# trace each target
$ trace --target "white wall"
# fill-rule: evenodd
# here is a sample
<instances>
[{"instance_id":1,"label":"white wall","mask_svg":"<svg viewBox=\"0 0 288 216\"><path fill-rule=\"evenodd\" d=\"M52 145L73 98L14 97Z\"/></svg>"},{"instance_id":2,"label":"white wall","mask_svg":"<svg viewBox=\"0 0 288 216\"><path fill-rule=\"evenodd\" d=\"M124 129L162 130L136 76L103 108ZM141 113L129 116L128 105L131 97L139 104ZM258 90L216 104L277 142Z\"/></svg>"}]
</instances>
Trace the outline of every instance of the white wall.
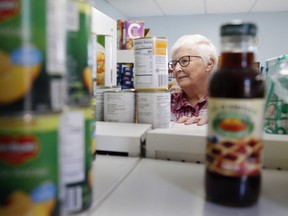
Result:
<instances>
[{"instance_id":1,"label":"white wall","mask_svg":"<svg viewBox=\"0 0 288 216\"><path fill-rule=\"evenodd\" d=\"M220 39L219 35L220 31L220 27L222 24L234 19L241 19L247 21L252 21L257 24L261 41L261 44L258 50L257 56L257 60L263 63L266 59L284 54L288 54L288 27L287 23L288 19L288 12L280 12L276 13L258 13L214 15L205 15L162 17L132 18L135 19L144 19L146 28L151 28L153 36L162 36L167 37L170 48L177 39L177 38L185 34L202 34L209 38L215 44L220 54Z\"/></svg>"},{"instance_id":2,"label":"white wall","mask_svg":"<svg viewBox=\"0 0 288 216\"><path fill-rule=\"evenodd\" d=\"M209 38L215 44L220 54L220 41L219 32L221 24L222 24L234 19L241 19L247 21L254 21L257 25L259 30L259 34L262 43L258 50L257 59L255 59L263 64L266 59L284 54L288 54L288 12L258 13L227 14L207 15L179 16L148 17L141 17L131 18L127 17L118 11L104 0L94 0L96 8L117 21L117 19L145 20L145 28L150 28L153 36L160 36L168 38L169 49L177 39L179 37L185 34L202 34Z\"/></svg>"},{"instance_id":3,"label":"white wall","mask_svg":"<svg viewBox=\"0 0 288 216\"><path fill-rule=\"evenodd\" d=\"M103 13L115 20L120 19L129 19L125 15L113 7L108 3L107 4L106 0L91 0L93 4L94 7Z\"/></svg>"}]
</instances>

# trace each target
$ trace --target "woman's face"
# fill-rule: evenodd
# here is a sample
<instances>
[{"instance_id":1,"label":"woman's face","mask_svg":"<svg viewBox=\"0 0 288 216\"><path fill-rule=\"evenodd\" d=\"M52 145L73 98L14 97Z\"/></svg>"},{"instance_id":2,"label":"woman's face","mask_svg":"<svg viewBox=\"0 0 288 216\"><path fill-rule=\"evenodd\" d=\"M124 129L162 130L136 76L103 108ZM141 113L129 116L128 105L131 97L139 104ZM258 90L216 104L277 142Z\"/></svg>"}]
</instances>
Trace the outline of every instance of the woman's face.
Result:
<instances>
[{"instance_id":1,"label":"woman's face","mask_svg":"<svg viewBox=\"0 0 288 216\"><path fill-rule=\"evenodd\" d=\"M205 62L202 58L196 57L190 57L190 61L188 65L185 67L181 66L178 62L173 73L176 79L178 84L181 88L185 90L185 88L193 87L194 89L198 87L204 87L206 85L210 75L210 71L207 70L207 66ZM190 49L186 48L180 48L174 53L173 60L179 60L181 57L186 56L198 56L200 55L196 52Z\"/></svg>"}]
</instances>

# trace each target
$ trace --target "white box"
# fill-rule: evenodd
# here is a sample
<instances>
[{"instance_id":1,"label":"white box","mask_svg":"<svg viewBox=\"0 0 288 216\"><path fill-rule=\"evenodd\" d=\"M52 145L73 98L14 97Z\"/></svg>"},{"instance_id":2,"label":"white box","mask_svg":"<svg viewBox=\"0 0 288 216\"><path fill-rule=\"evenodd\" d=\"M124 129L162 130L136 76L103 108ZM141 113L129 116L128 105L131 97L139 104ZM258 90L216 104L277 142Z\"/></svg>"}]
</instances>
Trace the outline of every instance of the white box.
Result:
<instances>
[{"instance_id":1,"label":"white box","mask_svg":"<svg viewBox=\"0 0 288 216\"><path fill-rule=\"evenodd\" d=\"M288 135L270 134L265 134L264 132L264 142L263 161L264 167L268 168L277 169L283 169L288 170Z\"/></svg>"},{"instance_id":2,"label":"white box","mask_svg":"<svg viewBox=\"0 0 288 216\"><path fill-rule=\"evenodd\" d=\"M126 123L110 122L106 122L96 121L96 154L98 150L102 151L113 152L126 153L130 156L137 156L137 157L141 156L142 147L146 140L146 135L147 131L151 130L152 126L151 124L142 124Z\"/></svg>"},{"instance_id":3,"label":"white box","mask_svg":"<svg viewBox=\"0 0 288 216\"><path fill-rule=\"evenodd\" d=\"M157 129L151 130L147 132L146 149L146 156L150 158L183 161L198 163L205 163L206 139L207 129L207 125L202 126L192 125L184 125L172 123L170 128ZM263 134L264 141L263 160L263 166L267 168L276 169L284 169L288 170L288 135L281 135Z\"/></svg>"},{"instance_id":4,"label":"white box","mask_svg":"<svg viewBox=\"0 0 288 216\"><path fill-rule=\"evenodd\" d=\"M175 123L171 123L170 128L161 128L148 131L147 135L146 146L146 156L149 158L163 159L184 161L191 162L204 163L204 154L206 146L206 141L207 125L202 126L198 126L194 124L190 125L184 125Z\"/></svg>"}]
</instances>

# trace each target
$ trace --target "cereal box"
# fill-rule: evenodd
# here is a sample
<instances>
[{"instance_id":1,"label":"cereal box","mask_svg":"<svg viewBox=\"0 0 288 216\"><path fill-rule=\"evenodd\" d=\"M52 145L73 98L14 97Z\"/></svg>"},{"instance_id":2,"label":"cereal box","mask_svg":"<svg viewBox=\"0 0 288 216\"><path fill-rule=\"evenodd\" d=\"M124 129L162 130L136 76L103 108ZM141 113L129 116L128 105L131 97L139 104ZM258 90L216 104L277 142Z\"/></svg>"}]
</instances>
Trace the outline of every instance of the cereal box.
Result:
<instances>
[{"instance_id":1,"label":"cereal box","mask_svg":"<svg viewBox=\"0 0 288 216\"><path fill-rule=\"evenodd\" d=\"M123 48L126 49L130 49L128 50L134 49L134 45L133 42L135 38L145 37L144 36L144 21L124 21L123 32Z\"/></svg>"}]
</instances>

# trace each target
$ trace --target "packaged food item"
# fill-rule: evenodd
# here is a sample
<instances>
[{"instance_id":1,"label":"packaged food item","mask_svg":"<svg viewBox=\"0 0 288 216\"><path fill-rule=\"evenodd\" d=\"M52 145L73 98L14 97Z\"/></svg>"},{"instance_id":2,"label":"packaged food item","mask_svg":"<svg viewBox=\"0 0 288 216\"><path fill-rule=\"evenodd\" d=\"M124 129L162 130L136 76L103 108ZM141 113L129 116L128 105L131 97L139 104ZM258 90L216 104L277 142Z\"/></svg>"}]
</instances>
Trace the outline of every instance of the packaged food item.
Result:
<instances>
[{"instance_id":1,"label":"packaged food item","mask_svg":"<svg viewBox=\"0 0 288 216\"><path fill-rule=\"evenodd\" d=\"M88 209L93 201L92 161L96 150L91 148L95 146L95 139L94 135L95 129L95 115L91 108L93 88L92 68L93 56L91 51L92 41L96 38L91 35L91 16L92 6L90 1L82 0L67 0L67 28L67 44L66 48L67 62L67 90L68 98L65 104L65 109L62 114L59 133L59 138L61 174L64 201L63 206L65 213L71 213L80 212Z\"/></svg>"},{"instance_id":2,"label":"packaged food item","mask_svg":"<svg viewBox=\"0 0 288 216\"><path fill-rule=\"evenodd\" d=\"M167 49L168 43L166 38L153 37L151 38L139 38L134 40L135 50L134 48L135 58L135 66L134 64L135 72L135 81L134 86L136 90L168 90L168 60Z\"/></svg>"},{"instance_id":3,"label":"packaged food item","mask_svg":"<svg viewBox=\"0 0 288 216\"><path fill-rule=\"evenodd\" d=\"M18 1L11 1L10 5L8 1L0 1L0 65L0 112L3 113L40 112L61 111L65 100L64 94L65 84L64 76L66 72L65 51L65 22L63 22L62 14L65 2L60 0L58 4L56 0L46 1L40 1L34 0L29 1L20 0Z\"/></svg>"},{"instance_id":4,"label":"packaged food item","mask_svg":"<svg viewBox=\"0 0 288 216\"><path fill-rule=\"evenodd\" d=\"M170 108L171 100L171 96L169 91L156 91L150 90L152 91L137 91L136 94L136 118L138 123L151 124L153 129L158 128L169 128L170 126L171 113Z\"/></svg>"},{"instance_id":5,"label":"packaged food item","mask_svg":"<svg viewBox=\"0 0 288 216\"><path fill-rule=\"evenodd\" d=\"M104 94L104 121L111 122L136 123L135 122L135 91L131 89L126 89L128 90L115 90L105 91Z\"/></svg>"},{"instance_id":6,"label":"packaged food item","mask_svg":"<svg viewBox=\"0 0 288 216\"><path fill-rule=\"evenodd\" d=\"M68 98L67 105L72 106L89 106L91 102L91 96L93 88L92 72L92 68L89 62L89 47L91 44L93 38L91 32L91 5L88 1L80 0L67 0L67 7L69 12L67 16L67 43L66 47L67 63L67 78Z\"/></svg>"},{"instance_id":7,"label":"packaged food item","mask_svg":"<svg viewBox=\"0 0 288 216\"><path fill-rule=\"evenodd\" d=\"M120 19L118 19L117 22L117 50L119 50L123 49L123 25L124 21Z\"/></svg>"},{"instance_id":8,"label":"packaged food item","mask_svg":"<svg viewBox=\"0 0 288 216\"><path fill-rule=\"evenodd\" d=\"M20 0L16 1L0 1L0 130L0 215L21 215L25 216L52 215L61 215L61 205L62 201L61 190L60 162L58 156L58 134L63 109L66 98L65 93L66 58L65 47L65 23L62 15L66 5L64 0L32 0L28 1Z\"/></svg>"},{"instance_id":9,"label":"packaged food item","mask_svg":"<svg viewBox=\"0 0 288 216\"><path fill-rule=\"evenodd\" d=\"M48 114L34 115L27 114L25 115L0 116L0 185L1 193L0 198L1 202L0 207L0 215L21 215L25 216L52 215L60 215L61 210L60 203L61 198L60 191L60 163L58 157L58 132L61 118L61 114L53 113Z\"/></svg>"},{"instance_id":10,"label":"packaged food item","mask_svg":"<svg viewBox=\"0 0 288 216\"><path fill-rule=\"evenodd\" d=\"M97 87L96 90L96 117L97 121L104 121L104 92L114 90L121 90L120 88L116 87L117 88L103 87Z\"/></svg>"},{"instance_id":11,"label":"packaged food item","mask_svg":"<svg viewBox=\"0 0 288 216\"><path fill-rule=\"evenodd\" d=\"M93 184L92 161L94 155L91 152L91 147L93 140L93 134L95 130L94 121L91 117L91 108L89 107L79 108L70 108L69 111L66 111L61 115L59 132L59 148L61 176L62 194L64 200L63 205L63 211L66 213L80 212L88 209L92 203Z\"/></svg>"},{"instance_id":12,"label":"packaged food item","mask_svg":"<svg viewBox=\"0 0 288 216\"><path fill-rule=\"evenodd\" d=\"M123 22L123 43L122 48L125 49L131 50L134 49L134 39L144 37L144 21L142 20L137 21L131 20L126 20L124 21Z\"/></svg>"},{"instance_id":13,"label":"packaged food item","mask_svg":"<svg viewBox=\"0 0 288 216\"><path fill-rule=\"evenodd\" d=\"M231 22L221 26L221 39L222 51L221 58L222 62L220 68L213 74L209 84L208 115L208 132L206 156L207 160L205 179L206 198L210 201L220 204L234 206L249 206L256 203L260 194L261 178L261 154L263 147L263 142L262 138L265 89L265 83L259 71L257 71L253 65L255 60L255 40L257 29L255 24L248 22Z\"/></svg>"},{"instance_id":14,"label":"packaged food item","mask_svg":"<svg viewBox=\"0 0 288 216\"><path fill-rule=\"evenodd\" d=\"M121 89L133 89L134 87L134 64L132 63L117 63L117 85L121 87Z\"/></svg>"},{"instance_id":15,"label":"packaged food item","mask_svg":"<svg viewBox=\"0 0 288 216\"><path fill-rule=\"evenodd\" d=\"M101 35L99 35L97 36L96 53L97 53L96 56L97 67L96 70L96 77L97 85L98 87L105 86L105 36Z\"/></svg>"},{"instance_id":16,"label":"packaged food item","mask_svg":"<svg viewBox=\"0 0 288 216\"><path fill-rule=\"evenodd\" d=\"M267 95L265 104L264 123L264 132L271 134L288 134L288 73L288 55L281 55L281 56L268 59L265 63L266 81Z\"/></svg>"}]
</instances>

